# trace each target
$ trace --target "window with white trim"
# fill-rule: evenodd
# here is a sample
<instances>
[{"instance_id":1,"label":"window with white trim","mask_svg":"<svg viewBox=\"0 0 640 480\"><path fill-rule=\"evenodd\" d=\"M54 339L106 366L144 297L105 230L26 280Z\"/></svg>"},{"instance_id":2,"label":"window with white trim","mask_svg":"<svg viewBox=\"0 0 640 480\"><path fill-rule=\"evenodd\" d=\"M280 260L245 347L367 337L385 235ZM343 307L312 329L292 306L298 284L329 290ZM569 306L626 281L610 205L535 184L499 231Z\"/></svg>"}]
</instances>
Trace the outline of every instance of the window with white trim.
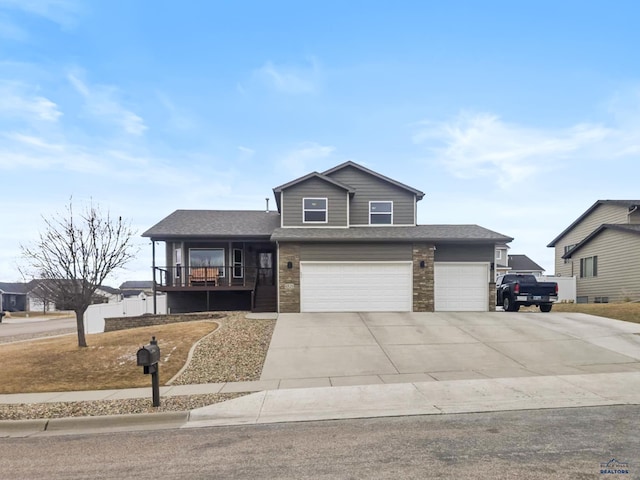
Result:
<instances>
[{"instance_id":1,"label":"window with white trim","mask_svg":"<svg viewBox=\"0 0 640 480\"><path fill-rule=\"evenodd\" d=\"M220 248L213 248L211 249L190 249L189 252L190 267L193 268L203 267L210 268L219 268L219 277L225 277L225 260L224 249Z\"/></svg>"},{"instance_id":2,"label":"window with white trim","mask_svg":"<svg viewBox=\"0 0 640 480\"><path fill-rule=\"evenodd\" d=\"M580 277L583 278L593 277L597 277L597 256L591 256L593 257L580 258Z\"/></svg>"},{"instance_id":3,"label":"window with white trim","mask_svg":"<svg viewBox=\"0 0 640 480\"><path fill-rule=\"evenodd\" d=\"M244 278L244 267L243 250L235 248L233 251L233 278Z\"/></svg>"},{"instance_id":4,"label":"window with white trim","mask_svg":"<svg viewBox=\"0 0 640 480\"><path fill-rule=\"evenodd\" d=\"M369 221L370 225L389 225L393 223L393 201L369 201Z\"/></svg>"},{"instance_id":5,"label":"window with white trim","mask_svg":"<svg viewBox=\"0 0 640 480\"><path fill-rule=\"evenodd\" d=\"M327 198L303 198L303 223L327 223L328 211L328 202Z\"/></svg>"},{"instance_id":6,"label":"window with white trim","mask_svg":"<svg viewBox=\"0 0 640 480\"><path fill-rule=\"evenodd\" d=\"M564 252L563 254L565 255L574 248L577 244L570 244L572 245L568 245L564 246ZM564 261L565 265L566 264L571 262L571 259L569 258L565 258Z\"/></svg>"}]
</instances>

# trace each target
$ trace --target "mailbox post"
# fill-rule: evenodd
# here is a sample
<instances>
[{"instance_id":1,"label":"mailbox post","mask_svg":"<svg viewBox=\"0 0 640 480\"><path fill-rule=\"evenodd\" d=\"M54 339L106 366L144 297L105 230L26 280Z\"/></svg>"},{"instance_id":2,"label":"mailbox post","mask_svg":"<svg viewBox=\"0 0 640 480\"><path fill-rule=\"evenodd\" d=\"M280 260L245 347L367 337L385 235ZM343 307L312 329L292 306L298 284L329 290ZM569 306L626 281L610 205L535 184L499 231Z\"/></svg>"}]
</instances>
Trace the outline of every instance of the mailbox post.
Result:
<instances>
[{"instance_id":1,"label":"mailbox post","mask_svg":"<svg viewBox=\"0 0 640 480\"><path fill-rule=\"evenodd\" d=\"M143 367L143 374L151 374L152 384L152 393L153 407L160 407L159 378L159 368L158 363L160 359L160 350L154 335L150 343L150 344L141 347L137 353L137 365Z\"/></svg>"}]
</instances>

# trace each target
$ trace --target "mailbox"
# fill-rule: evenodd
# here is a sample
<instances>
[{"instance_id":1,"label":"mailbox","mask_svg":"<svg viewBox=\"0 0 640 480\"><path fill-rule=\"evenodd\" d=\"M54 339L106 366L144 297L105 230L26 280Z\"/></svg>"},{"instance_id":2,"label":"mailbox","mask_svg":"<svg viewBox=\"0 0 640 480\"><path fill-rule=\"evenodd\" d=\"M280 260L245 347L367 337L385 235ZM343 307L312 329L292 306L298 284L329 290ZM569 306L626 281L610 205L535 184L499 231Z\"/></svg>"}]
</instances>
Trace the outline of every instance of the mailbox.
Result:
<instances>
[{"instance_id":1,"label":"mailbox","mask_svg":"<svg viewBox=\"0 0 640 480\"><path fill-rule=\"evenodd\" d=\"M137 352L137 366L149 367L158 363L160 359L160 350L158 345L153 343L144 346L140 348Z\"/></svg>"}]
</instances>

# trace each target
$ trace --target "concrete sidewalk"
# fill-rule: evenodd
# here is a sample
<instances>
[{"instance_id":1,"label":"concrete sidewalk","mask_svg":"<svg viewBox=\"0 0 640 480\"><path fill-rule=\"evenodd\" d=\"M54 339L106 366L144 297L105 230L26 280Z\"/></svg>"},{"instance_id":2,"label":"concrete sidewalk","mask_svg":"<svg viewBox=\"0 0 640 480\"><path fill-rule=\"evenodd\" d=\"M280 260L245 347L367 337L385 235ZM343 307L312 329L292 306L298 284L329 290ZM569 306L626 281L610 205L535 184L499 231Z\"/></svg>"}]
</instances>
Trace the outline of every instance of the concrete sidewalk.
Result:
<instances>
[{"instance_id":1,"label":"concrete sidewalk","mask_svg":"<svg viewBox=\"0 0 640 480\"><path fill-rule=\"evenodd\" d=\"M497 411L640 404L640 372L620 373L528 377L470 380L295 389L265 390L232 400L186 412L16 421L0 421L0 437L19 437L49 435L81 434L168 428L188 428L230 425L238 425L415 415L449 414ZM202 393L205 385L173 387L181 394ZM149 389L142 389L149 396Z\"/></svg>"}]
</instances>

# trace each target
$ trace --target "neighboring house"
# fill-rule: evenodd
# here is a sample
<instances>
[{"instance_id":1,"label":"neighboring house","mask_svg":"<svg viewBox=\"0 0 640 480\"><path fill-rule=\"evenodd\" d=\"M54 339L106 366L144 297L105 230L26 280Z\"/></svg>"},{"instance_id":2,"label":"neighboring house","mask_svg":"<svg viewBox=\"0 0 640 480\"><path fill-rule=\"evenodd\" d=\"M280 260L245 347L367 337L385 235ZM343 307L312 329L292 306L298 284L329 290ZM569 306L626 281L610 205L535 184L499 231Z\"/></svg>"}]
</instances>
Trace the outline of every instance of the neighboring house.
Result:
<instances>
[{"instance_id":1,"label":"neighboring house","mask_svg":"<svg viewBox=\"0 0 640 480\"><path fill-rule=\"evenodd\" d=\"M509 246L505 244L497 244L495 250L495 271L496 277L505 274L510 273L510 268L508 264L508 252Z\"/></svg>"},{"instance_id":2,"label":"neighboring house","mask_svg":"<svg viewBox=\"0 0 640 480\"><path fill-rule=\"evenodd\" d=\"M322 173L315 172L274 188L277 212L261 211L177 210L142 234L152 240L155 289L168 294L168 306L171 312L235 309L287 312L347 311L486 311L495 309L494 259L496 245L511 242L511 238L476 225L417 225L417 203L425 193L352 162L347 162ZM165 266L155 266L156 242L165 242Z\"/></svg>"},{"instance_id":3,"label":"neighboring house","mask_svg":"<svg viewBox=\"0 0 640 480\"><path fill-rule=\"evenodd\" d=\"M2 282L0 285L0 311L11 311L9 312L23 311L27 311L27 299L26 284L22 283L6 283Z\"/></svg>"},{"instance_id":4,"label":"neighboring house","mask_svg":"<svg viewBox=\"0 0 640 480\"><path fill-rule=\"evenodd\" d=\"M62 298L59 287L61 282L70 282L70 280L35 279L24 285L28 296L28 310L33 311L47 311L70 310L69 299ZM100 286L95 292L92 301L93 304L118 302L121 296L120 290L106 286Z\"/></svg>"},{"instance_id":5,"label":"neighboring house","mask_svg":"<svg viewBox=\"0 0 640 480\"><path fill-rule=\"evenodd\" d=\"M555 274L561 276L577 276L577 302L582 303L640 300L640 200L598 200L547 246L555 248Z\"/></svg>"},{"instance_id":6,"label":"neighboring house","mask_svg":"<svg viewBox=\"0 0 640 480\"><path fill-rule=\"evenodd\" d=\"M537 277L542 276L545 270L539 265L530 259L527 255L519 254L513 254L508 256L508 266L511 274L529 274L533 275Z\"/></svg>"},{"instance_id":7,"label":"neighboring house","mask_svg":"<svg viewBox=\"0 0 640 480\"><path fill-rule=\"evenodd\" d=\"M149 296L153 295L154 292L153 287L153 281L125 281L120 285L119 289L121 293L124 298L135 297L139 296L142 293Z\"/></svg>"}]
</instances>

